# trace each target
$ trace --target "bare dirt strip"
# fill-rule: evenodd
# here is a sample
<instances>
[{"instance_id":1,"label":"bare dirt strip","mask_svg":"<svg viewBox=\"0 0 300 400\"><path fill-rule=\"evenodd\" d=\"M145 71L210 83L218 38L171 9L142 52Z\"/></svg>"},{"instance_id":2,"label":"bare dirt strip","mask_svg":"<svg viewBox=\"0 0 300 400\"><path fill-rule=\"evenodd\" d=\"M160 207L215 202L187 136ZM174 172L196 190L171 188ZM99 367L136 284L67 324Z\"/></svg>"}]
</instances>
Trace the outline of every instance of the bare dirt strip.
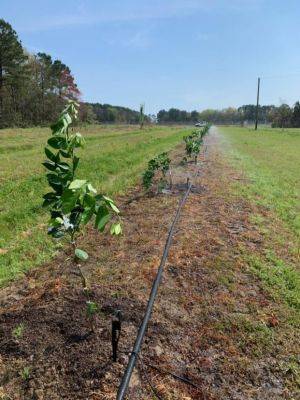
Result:
<instances>
[{"instance_id":1,"label":"bare dirt strip","mask_svg":"<svg viewBox=\"0 0 300 400\"><path fill-rule=\"evenodd\" d=\"M240 175L226 164L218 148L217 137L213 132L207 139L208 153L202 160L201 174L194 183L197 189L190 196L180 218L152 317L128 394L128 399L216 399L260 399L299 399L297 378L287 366L299 347L299 331L291 329L286 320L286 308L275 302L251 273L243 255L247 252L264 252L264 237L250 222L251 215L260 211L243 199L232 196L229 189L233 179L240 179ZM127 202L141 192L139 187L118 200L122 207L124 234L121 239L102 236L89 227L82 246L91 256L85 268L92 290L91 299L99 304L101 310L95 320L95 330L92 334L85 313L85 297L80 287L80 278L72 271L69 249L64 250L50 263L30 272L22 279L1 290L0 299L0 400L114 399L121 376L143 315L151 286L157 270L168 230L182 192L187 176L192 176L197 168L193 165L180 166L183 148L176 151L173 169L174 193L143 197ZM116 310L121 310L124 317L117 364L111 358L111 320ZM19 339L12 335L12 330L21 323L25 325L23 333ZM174 379L174 374L190 382Z\"/></svg>"}]
</instances>

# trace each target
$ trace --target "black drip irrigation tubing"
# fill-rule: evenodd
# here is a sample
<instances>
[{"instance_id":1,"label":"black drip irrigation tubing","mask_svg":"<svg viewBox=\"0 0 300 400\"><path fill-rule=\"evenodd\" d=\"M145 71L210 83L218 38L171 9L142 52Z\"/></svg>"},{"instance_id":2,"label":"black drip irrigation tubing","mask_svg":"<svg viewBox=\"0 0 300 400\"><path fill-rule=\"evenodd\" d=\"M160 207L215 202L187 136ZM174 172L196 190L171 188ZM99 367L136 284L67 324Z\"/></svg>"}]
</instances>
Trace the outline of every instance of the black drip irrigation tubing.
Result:
<instances>
[{"instance_id":1,"label":"black drip irrigation tubing","mask_svg":"<svg viewBox=\"0 0 300 400\"><path fill-rule=\"evenodd\" d=\"M150 319L156 297L162 276L164 268L172 241L174 230L180 216L181 211L191 191L192 186L192 182L188 179L187 184L187 189L179 204L178 208L169 231L161 260L156 277L153 283L149 299L147 305L143 320L140 326L129 360L120 385L118 391L117 395L116 400L121 400L125 399L126 393L128 388L132 373L136 363L138 356L146 331L148 323ZM194 179L198 176L200 171L200 166L194 177ZM206 153L207 148L206 146L204 153Z\"/></svg>"}]
</instances>

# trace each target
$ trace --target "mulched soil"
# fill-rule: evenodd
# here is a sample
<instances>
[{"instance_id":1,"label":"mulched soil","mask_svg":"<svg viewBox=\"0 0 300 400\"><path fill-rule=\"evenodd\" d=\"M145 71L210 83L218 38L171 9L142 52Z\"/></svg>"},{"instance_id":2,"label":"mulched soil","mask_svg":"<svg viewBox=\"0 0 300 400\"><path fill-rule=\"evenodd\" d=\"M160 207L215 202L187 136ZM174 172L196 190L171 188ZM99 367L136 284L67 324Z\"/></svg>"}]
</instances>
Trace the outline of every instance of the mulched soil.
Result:
<instances>
[{"instance_id":1,"label":"mulched soil","mask_svg":"<svg viewBox=\"0 0 300 400\"><path fill-rule=\"evenodd\" d=\"M299 348L299 338L285 321L285 309L274 301L250 272L242 256L242 251L261 252L264 248L264 237L250 222L251 213L259 211L244 200L232 197L227 194L231 180L238 176L224 162L216 149L215 136L211 135L207 141L207 154L201 159L201 173L197 179L193 178L197 167L192 164L180 167L181 149L177 150L173 172L173 188L169 193L151 196L139 196L139 187L118 200L122 207L124 234L121 238L104 237L90 227L84 235L82 247L91 255L83 268L90 285L89 299L99 304L99 311L93 321L87 318L85 305L87 298L80 287L80 279L71 261L70 249L66 249L52 262L30 272L23 278L0 292L0 399L12 400L27 399L37 400L80 399L106 400L115 398L118 385L145 309L150 289L157 270L167 234L187 178L193 179L194 188L184 208L178 225L145 341L129 388L128 399L205 399L209 400L224 399L246 400L255 399L300 399L296 378L286 366ZM118 309L123 314L122 331L119 346L118 362L113 364L111 354L111 322ZM22 323L24 332L18 337L11 332ZM174 378L171 373L186 379L190 384Z\"/></svg>"}]
</instances>

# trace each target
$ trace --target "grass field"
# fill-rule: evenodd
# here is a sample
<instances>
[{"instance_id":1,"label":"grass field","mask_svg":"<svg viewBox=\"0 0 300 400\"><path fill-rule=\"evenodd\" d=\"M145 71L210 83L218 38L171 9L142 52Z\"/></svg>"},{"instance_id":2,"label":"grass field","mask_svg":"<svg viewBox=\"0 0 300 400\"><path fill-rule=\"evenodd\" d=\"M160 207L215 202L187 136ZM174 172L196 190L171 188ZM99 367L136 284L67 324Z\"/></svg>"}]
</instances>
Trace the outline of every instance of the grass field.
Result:
<instances>
[{"instance_id":1,"label":"grass field","mask_svg":"<svg viewBox=\"0 0 300 400\"><path fill-rule=\"evenodd\" d=\"M265 250L265 255L250 254L246 255L248 261L253 271L262 279L274 296L281 300L285 300L288 305L299 311L300 307L300 273L299 269L300 257L300 129L288 129L283 131L279 129L263 129L256 131L243 128L230 127L219 129L223 137L223 146L233 166L244 173L248 181L238 181L235 185L238 194L242 195L267 211L267 214L261 213L252 216L253 221L260 230L268 239L269 246ZM283 259L280 254L285 250L289 253L289 259Z\"/></svg>"},{"instance_id":2,"label":"grass field","mask_svg":"<svg viewBox=\"0 0 300 400\"><path fill-rule=\"evenodd\" d=\"M44 158L43 148L51 132L46 128L34 128L32 129L9 129L0 131L0 182L1 186L0 199L0 286L20 273L48 259L59 246L47 237L45 224L47 220L45 213L41 206L42 197L47 187L45 173L41 164ZM109 127L92 126L79 129L86 139L86 147L82 155L79 174L92 181L97 190L112 194L121 193L138 181L141 173L150 158L160 152L169 150L180 142L184 133L184 128L168 127L157 127L147 128L141 131L136 127L117 126Z\"/></svg>"},{"instance_id":3,"label":"grass field","mask_svg":"<svg viewBox=\"0 0 300 400\"><path fill-rule=\"evenodd\" d=\"M257 131L240 128L222 128L222 130L231 143L236 163L243 168L247 175L254 183L246 189L248 194L256 198L258 202L273 209L278 215L297 236L300 237L300 133L300 129L290 129L283 131L279 129L266 129Z\"/></svg>"}]
</instances>

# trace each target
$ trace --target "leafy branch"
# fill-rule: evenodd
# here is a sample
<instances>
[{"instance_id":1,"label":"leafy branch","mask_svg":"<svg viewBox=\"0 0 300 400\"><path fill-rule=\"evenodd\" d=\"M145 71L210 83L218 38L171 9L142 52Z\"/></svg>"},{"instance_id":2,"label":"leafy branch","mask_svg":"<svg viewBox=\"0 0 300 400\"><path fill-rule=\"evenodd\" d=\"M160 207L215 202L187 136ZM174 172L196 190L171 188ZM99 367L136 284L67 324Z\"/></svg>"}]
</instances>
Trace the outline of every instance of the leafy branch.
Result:
<instances>
[{"instance_id":1,"label":"leafy branch","mask_svg":"<svg viewBox=\"0 0 300 400\"><path fill-rule=\"evenodd\" d=\"M197 164L198 155L199 155L203 141L204 136L208 133L210 127L207 123L201 130L197 130L193 132L189 135L184 137L183 139L185 143L185 149L187 156L191 158L194 157L195 164Z\"/></svg>"},{"instance_id":2,"label":"leafy branch","mask_svg":"<svg viewBox=\"0 0 300 400\"><path fill-rule=\"evenodd\" d=\"M143 176L143 180L142 182L145 189L148 190L151 188L155 175L159 174L160 176L158 187L158 191L159 190L166 185L166 175L170 168L170 163L171 161L169 157L167 152L165 152L160 154L156 157L152 159L148 162L148 167L146 171L144 172Z\"/></svg>"},{"instance_id":3,"label":"leafy branch","mask_svg":"<svg viewBox=\"0 0 300 400\"><path fill-rule=\"evenodd\" d=\"M77 149L84 147L85 141L81 134L70 129L74 124L77 118L79 105L74 101L70 101L65 108L57 121L51 127L52 135L48 140L48 146L44 148L47 159L43 164L48 171L47 176L48 183L52 190L43 196L44 201L43 206L49 208L51 217L49 223L48 234L57 239L67 236L74 251L74 259L78 261L86 261L88 257L88 253L76 247L76 240L82 226L86 224L94 217L95 221L95 227L102 233L109 222L110 224L110 233L114 235L119 235L122 231L119 215L119 210L112 199L102 194L97 194L96 190L88 180L84 179L78 179L75 177L79 163L79 158L76 154ZM86 284L85 280L78 265L84 285Z\"/></svg>"}]
</instances>

